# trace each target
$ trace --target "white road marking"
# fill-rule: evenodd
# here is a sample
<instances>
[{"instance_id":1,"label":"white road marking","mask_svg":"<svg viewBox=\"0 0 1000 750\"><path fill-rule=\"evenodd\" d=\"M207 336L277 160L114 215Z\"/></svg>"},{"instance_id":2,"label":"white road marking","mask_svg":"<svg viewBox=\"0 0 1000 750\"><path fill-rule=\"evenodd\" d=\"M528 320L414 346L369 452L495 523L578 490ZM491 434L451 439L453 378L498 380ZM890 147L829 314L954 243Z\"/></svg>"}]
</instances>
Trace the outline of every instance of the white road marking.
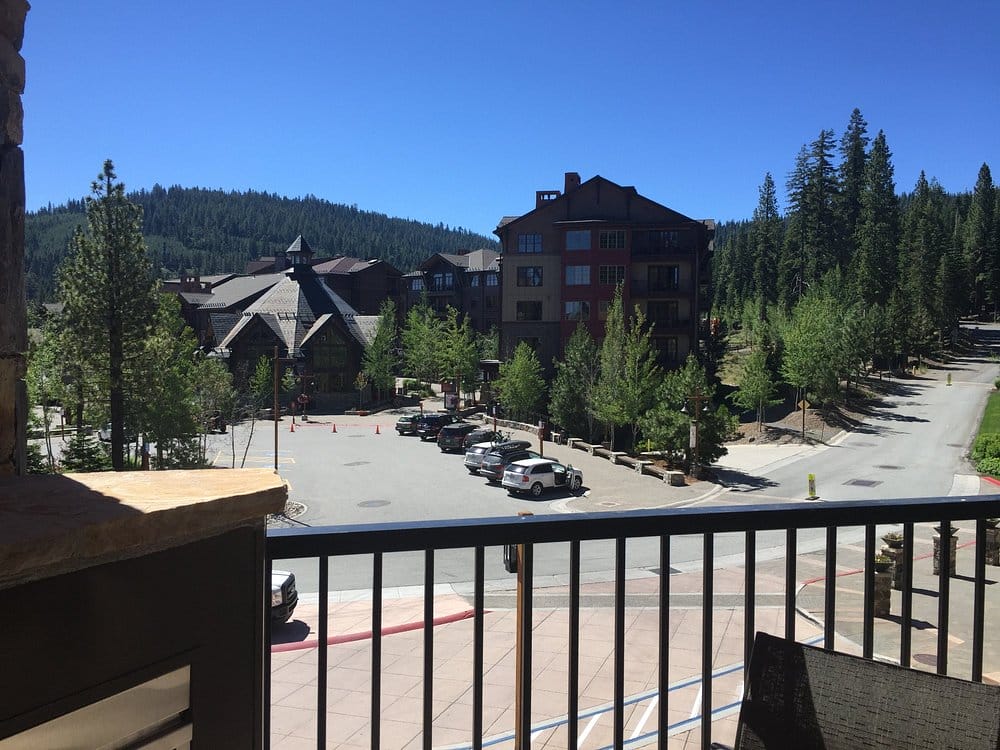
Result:
<instances>
[{"instance_id":1,"label":"white road marking","mask_svg":"<svg viewBox=\"0 0 1000 750\"><path fill-rule=\"evenodd\" d=\"M600 713L593 716L583 731L578 737L577 747L579 748L583 746L583 744L595 725L604 714Z\"/></svg>"},{"instance_id":2,"label":"white road marking","mask_svg":"<svg viewBox=\"0 0 1000 750\"><path fill-rule=\"evenodd\" d=\"M642 732L645 725L658 703L659 698L658 694L652 698L649 704L632 733L630 739L636 739Z\"/></svg>"},{"instance_id":3,"label":"white road marking","mask_svg":"<svg viewBox=\"0 0 1000 750\"><path fill-rule=\"evenodd\" d=\"M693 719L700 716L701 706L703 691L701 684L700 683L696 698L693 705L689 718Z\"/></svg>"}]
</instances>

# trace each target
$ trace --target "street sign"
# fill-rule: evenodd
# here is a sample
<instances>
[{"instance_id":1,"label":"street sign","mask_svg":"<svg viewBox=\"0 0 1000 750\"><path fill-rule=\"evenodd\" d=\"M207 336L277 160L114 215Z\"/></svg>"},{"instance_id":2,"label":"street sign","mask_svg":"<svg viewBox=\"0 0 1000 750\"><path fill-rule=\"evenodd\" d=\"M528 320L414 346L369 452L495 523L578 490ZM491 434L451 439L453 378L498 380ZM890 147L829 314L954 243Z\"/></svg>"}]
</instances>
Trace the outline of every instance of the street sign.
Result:
<instances>
[{"instance_id":1,"label":"street sign","mask_svg":"<svg viewBox=\"0 0 1000 750\"><path fill-rule=\"evenodd\" d=\"M804 399L797 403L798 409L805 410L811 407L811 404L806 400Z\"/></svg>"}]
</instances>

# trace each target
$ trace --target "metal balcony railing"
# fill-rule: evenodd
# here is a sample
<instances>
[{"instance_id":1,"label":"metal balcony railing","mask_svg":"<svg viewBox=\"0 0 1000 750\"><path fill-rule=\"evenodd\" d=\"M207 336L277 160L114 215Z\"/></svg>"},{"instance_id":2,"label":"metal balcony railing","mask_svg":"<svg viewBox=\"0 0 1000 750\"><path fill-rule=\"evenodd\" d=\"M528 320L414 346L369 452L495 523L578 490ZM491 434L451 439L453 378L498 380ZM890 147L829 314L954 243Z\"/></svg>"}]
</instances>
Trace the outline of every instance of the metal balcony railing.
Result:
<instances>
[{"instance_id":1,"label":"metal balcony railing","mask_svg":"<svg viewBox=\"0 0 1000 750\"><path fill-rule=\"evenodd\" d=\"M318 644L328 643L330 571L336 588L337 559L364 554L371 557L371 619L370 704L367 717L370 747L380 748L383 717L381 697L384 558L400 553L421 553L423 561L422 747L434 747L434 619L435 555L448 550L471 549L473 562L469 570L473 626L470 719L465 747L504 746L528 750L534 733L552 727L532 725L532 618L535 556L540 544L568 544L566 611L566 665L550 667L566 671L564 716L559 722L561 747L577 748L586 733L580 725L594 712L590 705L581 709L581 543L613 542L613 605L613 693L608 710L613 714L613 740L606 747L669 746L666 730L625 736L626 689L625 672L626 555L630 544L651 543L659 552L653 571L658 581L656 638L655 677L654 702L647 713L657 727L670 728L671 694L669 651L675 609L671 606L672 541L700 537L701 669L688 682L700 685L700 712L694 712L686 724L700 729L700 747L710 748L713 717L713 679L721 673L713 652L713 616L717 539L742 538L743 596L742 663L727 671L745 670L757 624L758 541L783 537L783 634L795 640L799 532L810 529L825 572L822 633L811 640L834 650L839 581L847 555L864 553L858 574L864 595L859 650L866 659L875 656L876 526L902 523L903 547L898 662L911 666L913 629L915 524L935 523L935 530L946 536L953 521L975 521L973 573L960 585L971 586L971 622L970 673L957 676L983 680L987 518L1000 517L1000 495L988 496L683 508L635 512L550 515L501 519L494 518L270 530L266 542L267 574L276 561L316 557L318 566ZM487 555L498 555L505 545L516 545L521 554L518 579L516 719L513 732L501 739L484 737L485 574ZM950 638L952 576L938 575L936 592L919 589L919 595L937 594L935 670L947 674L950 648L959 640ZM328 647L316 649L316 748L327 748ZM955 554L948 543L935 545L935 561L947 572ZM265 701L270 701L269 683L265 677ZM267 652L265 675L270 675L270 656Z\"/></svg>"}]
</instances>

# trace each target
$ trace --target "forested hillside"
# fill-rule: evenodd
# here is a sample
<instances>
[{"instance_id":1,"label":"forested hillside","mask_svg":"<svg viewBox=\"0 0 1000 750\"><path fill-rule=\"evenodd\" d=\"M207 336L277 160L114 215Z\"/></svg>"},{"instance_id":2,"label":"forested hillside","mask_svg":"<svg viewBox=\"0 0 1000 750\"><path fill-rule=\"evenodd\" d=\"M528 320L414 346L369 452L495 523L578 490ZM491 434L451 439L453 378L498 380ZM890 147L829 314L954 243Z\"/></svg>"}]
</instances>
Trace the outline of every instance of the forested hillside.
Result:
<instances>
[{"instance_id":1,"label":"forested hillside","mask_svg":"<svg viewBox=\"0 0 1000 750\"><path fill-rule=\"evenodd\" d=\"M388 261L406 273L432 254L462 249L497 248L496 240L461 229L401 219L311 197L292 199L255 191L244 192L157 186L128 195L144 209L143 231L154 267L164 277L177 277L182 269L206 274L241 271L248 260L283 250L301 233L319 256L349 255L367 259L376 258ZM42 210L27 215L25 233L27 287L29 300L48 301L54 297L55 272L66 251L67 243L75 227L85 224L83 201L70 201L67 205Z\"/></svg>"}]
</instances>

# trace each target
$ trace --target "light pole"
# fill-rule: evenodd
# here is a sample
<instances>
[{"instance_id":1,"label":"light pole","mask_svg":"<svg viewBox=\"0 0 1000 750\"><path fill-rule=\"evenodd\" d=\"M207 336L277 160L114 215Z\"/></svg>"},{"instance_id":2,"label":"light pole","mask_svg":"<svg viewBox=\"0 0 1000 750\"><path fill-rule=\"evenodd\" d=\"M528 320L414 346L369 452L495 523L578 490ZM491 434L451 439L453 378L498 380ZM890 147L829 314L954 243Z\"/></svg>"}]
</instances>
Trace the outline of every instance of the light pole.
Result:
<instances>
[{"instance_id":1,"label":"light pole","mask_svg":"<svg viewBox=\"0 0 1000 750\"><path fill-rule=\"evenodd\" d=\"M700 479L700 467L698 461L699 435L699 425L700 415L708 410L707 402L703 407L702 402L707 401L709 397L704 395L699 390L687 397L681 409L681 413L690 414L691 421L690 423L689 444L691 457L690 462L690 475L696 479ZM687 401L691 401L694 405L690 413L687 407Z\"/></svg>"},{"instance_id":2,"label":"light pole","mask_svg":"<svg viewBox=\"0 0 1000 750\"><path fill-rule=\"evenodd\" d=\"M278 358L279 347L275 344L273 359L273 410L272 415L274 423L274 471L278 472L278 423L280 418L279 399L279 364L294 362L294 358L290 357Z\"/></svg>"}]
</instances>

